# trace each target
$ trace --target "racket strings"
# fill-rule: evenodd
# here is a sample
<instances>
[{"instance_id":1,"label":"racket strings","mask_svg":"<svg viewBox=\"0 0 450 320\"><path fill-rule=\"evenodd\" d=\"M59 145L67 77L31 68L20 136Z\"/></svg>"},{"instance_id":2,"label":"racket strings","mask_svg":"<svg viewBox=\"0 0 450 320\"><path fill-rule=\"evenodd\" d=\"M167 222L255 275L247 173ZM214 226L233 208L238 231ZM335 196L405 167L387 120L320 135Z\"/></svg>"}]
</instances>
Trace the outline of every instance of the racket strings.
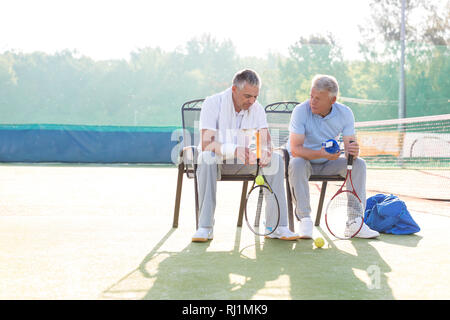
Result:
<instances>
[{"instance_id":1,"label":"racket strings","mask_svg":"<svg viewBox=\"0 0 450 320\"><path fill-rule=\"evenodd\" d=\"M336 215L347 216L350 221L362 216L362 204L354 194L349 192L342 192L334 197L334 198L330 203L326 212L331 215Z\"/></svg>"},{"instance_id":2,"label":"racket strings","mask_svg":"<svg viewBox=\"0 0 450 320\"><path fill-rule=\"evenodd\" d=\"M260 186L252 189L252 191L248 194L245 212L246 217L246 221L250 229L256 234L267 235L278 226L279 220L279 204L274 193L270 192L268 188L264 186Z\"/></svg>"},{"instance_id":3,"label":"racket strings","mask_svg":"<svg viewBox=\"0 0 450 320\"><path fill-rule=\"evenodd\" d=\"M326 222L328 227L330 231L334 235L339 238L348 238L349 234L349 228L352 222L356 219L363 216L363 208L361 203L357 197L353 193L347 192L343 192L336 195L330 202L327 207L326 212Z\"/></svg>"},{"instance_id":4,"label":"racket strings","mask_svg":"<svg viewBox=\"0 0 450 320\"><path fill-rule=\"evenodd\" d=\"M264 192L263 188L257 188L259 189L258 193L258 197L256 201L256 210L255 214L254 225L255 227L259 227L261 217L261 213L263 204L264 196Z\"/></svg>"}]
</instances>

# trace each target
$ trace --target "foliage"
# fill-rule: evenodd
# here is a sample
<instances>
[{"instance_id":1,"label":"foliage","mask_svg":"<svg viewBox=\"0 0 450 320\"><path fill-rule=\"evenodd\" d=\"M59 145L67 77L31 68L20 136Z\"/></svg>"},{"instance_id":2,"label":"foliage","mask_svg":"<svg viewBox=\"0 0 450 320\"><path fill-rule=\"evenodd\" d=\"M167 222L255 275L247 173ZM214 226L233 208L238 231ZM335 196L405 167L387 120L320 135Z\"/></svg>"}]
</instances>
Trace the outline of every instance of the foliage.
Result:
<instances>
[{"instance_id":1,"label":"foliage","mask_svg":"<svg viewBox=\"0 0 450 320\"><path fill-rule=\"evenodd\" d=\"M364 61L344 61L340 47L331 34L301 38L289 48L289 55L269 54L264 58L240 57L231 41L219 42L209 35L191 39L183 47L167 53L159 48L141 48L131 53L129 60L95 61L74 51L65 50L54 54L10 52L0 53L0 124L50 123L63 124L161 126L179 126L181 122L180 106L186 101L205 97L230 87L234 72L244 68L254 68L261 76L263 85L258 99L263 105L282 100L302 101L308 98L311 79L317 73L334 75L339 80L341 100L353 109L357 121L397 118L398 76L398 42L386 42L384 50L375 52L368 44L361 43L361 51L365 53ZM450 71L448 46L424 42L410 42L407 47L406 67L407 91L407 117L449 113L450 84L448 75ZM386 37L396 38L396 33L389 27L386 32ZM444 39L439 33L434 33L437 43ZM431 26L440 26L438 18ZM384 0L377 2L388 3L392 1Z\"/></svg>"}]
</instances>

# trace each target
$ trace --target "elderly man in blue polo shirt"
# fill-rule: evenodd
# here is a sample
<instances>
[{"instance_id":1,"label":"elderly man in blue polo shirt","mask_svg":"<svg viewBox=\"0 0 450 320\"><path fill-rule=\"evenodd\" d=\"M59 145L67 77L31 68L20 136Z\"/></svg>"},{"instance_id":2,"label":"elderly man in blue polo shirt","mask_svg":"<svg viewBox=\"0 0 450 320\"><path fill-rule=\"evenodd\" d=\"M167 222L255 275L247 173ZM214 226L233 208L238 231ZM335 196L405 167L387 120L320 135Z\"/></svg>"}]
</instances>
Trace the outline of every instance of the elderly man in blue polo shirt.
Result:
<instances>
[{"instance_id":1,"label":"elderly man in blue polo shirt","mask_svg":"<svg viewBox=\"0 0 450 320\"><path fill-rule=\"evenodd\" d=\"M313 223L310 217L311 208L308 179L312 174L321 175L333 175L337 174L345 176L347 168L346 156L350 154L354 156L352 175L353 185L364 206L366 201L366 165L364 159L358 158L359 152L359 146L355 139L354 118L352 110L343 104L336 102L339 89L337 81L334 77L326 75L316 75L313 79L310 94L310 99L296 106L292 113L289 129L290 133L287 148L292 158L289 165L289 180L296 204L295 213L299 220L299 237L308 239L312 237ZM338 139L341 134L343 139L345 152L345 157L339 153L329 154L321 144L330 139ZM365 223L355 237L372 238L379 236L378 232L370 229ZM348 221L346 227L351 230L360 226L362 216Z\"/></svg>"}]
</instances>

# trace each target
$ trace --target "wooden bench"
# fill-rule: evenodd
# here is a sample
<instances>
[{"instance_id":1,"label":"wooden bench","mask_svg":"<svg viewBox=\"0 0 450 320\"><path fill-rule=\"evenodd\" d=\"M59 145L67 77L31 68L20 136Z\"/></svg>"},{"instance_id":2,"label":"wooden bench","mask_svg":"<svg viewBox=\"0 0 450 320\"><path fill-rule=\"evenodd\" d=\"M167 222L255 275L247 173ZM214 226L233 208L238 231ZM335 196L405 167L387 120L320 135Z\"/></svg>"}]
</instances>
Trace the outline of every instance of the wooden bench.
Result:
<instances>
[{"instance_id":1,"label":"wooden bench","mask_svg":"<svg viewBox=\"0 0 450 320\"><path fill-rule=\"evenodd\" d=\"M189 178L194 178L195 202L195 209L196 229L198 226L199 210L196 168L197 151L196 146L199 142L199 134L198 122L200 117L201 107L204 99L199 99L185 102L181 109L182 115L183 133L183 147L179 153L178 172L173 223L174 228L178 227L179 214L181 198L183 179L184 173ZM291 190L288 177L288 169L290 157L288 152L285 147L289 134L288 128L291 114L298 102L294 101L278 102L267 105L265 109L274 148L282 152L285 164L285 178L288 214L289 228L294 232L294 211ZM237 226L242 227L243 216L246 196L248 189L248 182L254 180L254 175L222 175L220 181L243 181ZM321 181L322 185L315 222L315 226L319 226L320 222L327 185L328 181L344 181L343 177L339 175L332 175L328 176L318 175L312 175L308 181Z\"/></svg>"}]
</instances>

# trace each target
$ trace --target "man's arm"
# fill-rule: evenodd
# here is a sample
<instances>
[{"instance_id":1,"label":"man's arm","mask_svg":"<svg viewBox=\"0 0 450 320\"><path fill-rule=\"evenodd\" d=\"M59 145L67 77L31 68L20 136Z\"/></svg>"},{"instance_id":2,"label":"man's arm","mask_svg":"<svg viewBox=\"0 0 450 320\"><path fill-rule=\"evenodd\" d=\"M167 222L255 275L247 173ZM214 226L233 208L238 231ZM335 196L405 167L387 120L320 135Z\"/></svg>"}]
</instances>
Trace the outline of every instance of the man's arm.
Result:
<instances>
[{"instance_id":1,"label":"man's arm","mask_svg":"<svg viewBox=\"0 0 450 320\"><path fill-rule=\"evenodd\" d=\"M305 138L305 134L297 134L290 132L290 142L291 154L295 157L299 157L303 158L307 160L312 160L316 159L325 158L329 160L335 160L339 157L340 153L332 154L328 153L323 146L320 150L314 150L307 148L303 146Z\"/></svg>"},{"instance_id":2,"label":"man's arm","mask_svg":"<svg viewBox=\"0 0 450 320\"><path fill-rule=\"evenodd\" d=\"M216 140L216 131L207 129L202 129L201 132L201 141L202 151L211 151L219 155L222 155L221 148L222 145L218 142Z\"/></svg>"},{"instance_id":3,"label":"man's arm","mask_svg":"<svg viewBox=\"0 0 450 320\"><path fill-rule=\"evenodd\" d=\"M223 144L217 141L216 140L216 131L207 129L202 129L201 134L201 139L202 151L209 151L213 152L218 155L222 156L231 157L237 157L243 163L247 164L256 162L256 156L247 148L229 144Z\"/></svg>"},{"instance_id":4,"label":"man's arm","mask_svg":"<svg viewBox=\"0 0 450 320\"><path fill-rule=\"evenodd\" d=\"M235 145L227 144L222 144L216 140L216 131L208 129L201 129L201 139L202 151L210 151L220 156L236 156L236 151L237 147Z\"/></svg>"}]
</instances>

